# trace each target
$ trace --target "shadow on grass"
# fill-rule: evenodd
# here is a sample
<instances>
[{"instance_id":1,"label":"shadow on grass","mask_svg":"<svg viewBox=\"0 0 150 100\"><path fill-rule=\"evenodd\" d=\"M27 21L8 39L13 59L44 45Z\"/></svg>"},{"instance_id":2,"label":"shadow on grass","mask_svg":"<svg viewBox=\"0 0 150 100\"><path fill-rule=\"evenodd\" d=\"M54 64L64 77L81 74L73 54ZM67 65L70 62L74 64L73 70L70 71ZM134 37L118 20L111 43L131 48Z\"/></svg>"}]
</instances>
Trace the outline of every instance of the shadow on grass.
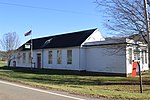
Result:
<instances>
[{"instance_id":1,"label":"shadow on grass","mask_svg":"<svg viewBox=\"0 0 150 100\"><path fill-rule=\"evenodd\" d=\"M10 70L15 72L19 72L29 74L36 74L32 76L18 75L12 77L25 80L29 80L34 82L50 84L61 84L78 85L139 85L139 84L138 80L134 80L130 78L131 79L126 78L122 78L118 80L114 77L104 77L108 79L94 78L95 75L100 77L99 75L95 74L88 73L84 72L75 71L61 70L42 69L37 69L25 68L19 67L15 68L13 67L9 67L5 66L7 67L1 67L0 69L5 70ZM144 80L143 83L145 85L150 85L150 80ZM80 77L78 76L90 76L90 77L91 78ZM114 78L113 80L111 79ZM91 77L92 76L93 76L92 78Z\"/></svg>"},{"instance_id":2,"label":"shadow on grass","mask_svg":"<svg viewBox=\"0 0 150 100\"><path fill-rule=\"evenodd\" d=\"M137 85L141 84L137 81L136 82L134 81L129 81L131 82L127 81L112 81L96 80L87 79L75 78L60 78L62 79L58 78L52 78L36 77L31 77L33 78L29 77L24 77L20 76L15 78L26 79L33 81L34 82L45 83L50 84L48 83L55 84L62 84L77 85ZM143 85L150 85L150 81L143 81Z\"/></svg>"},{"instance_id":3,"label":"shadow on grass","mask_svg":"<svg viewBox=\"0 0 150 100\"><path fill-rule=\"evenodd\" d=\"M7 70L11 70L15 72L19 72L31 74L41 74L56 75L78 75L81 73L78 71L73 71L65 70L61 70L47 69L42 69L32 68L18 67L11 67L3 66L5 67L0 67L0 69Z\"/></svg>"},{"instance_id":4,"label":"shadow on grass","mask_svg":"<svg viewBox=\"0 0 150 100\"><path fill-rule=\"evenodd\" d=\"M11 67L3 66L5 67L0 67L0 69L7 70L11 70L15 72L29 73L30 75L30 73L35 74L41 74L56 75L73 75L88 76L107 76L105 77L110 76L118 76L125 77L126 75L120 73L118 74L113 73L115 74L109 73L95 72L80 71L71 70L67 70L63 69L65 70L61 69L63 70L57 69L44 69L32 68L18 67Z\"/></svg>"}]
</instances>

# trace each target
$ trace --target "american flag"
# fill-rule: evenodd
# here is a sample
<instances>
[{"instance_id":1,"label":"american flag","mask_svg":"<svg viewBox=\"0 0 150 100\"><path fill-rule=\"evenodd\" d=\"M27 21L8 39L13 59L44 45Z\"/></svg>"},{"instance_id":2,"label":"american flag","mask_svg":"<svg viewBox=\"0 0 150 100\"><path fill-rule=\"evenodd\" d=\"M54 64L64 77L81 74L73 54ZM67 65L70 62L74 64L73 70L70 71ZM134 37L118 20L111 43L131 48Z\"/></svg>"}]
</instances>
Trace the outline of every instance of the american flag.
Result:
<instances>
[{"instance_id":1,"label":"american flag","mask_svg":"<svg viewBox=\"0 0 150 100\"><path fill-rule=\"evenodd\" d=\"M23 34L26 36L30 35L32 32L32 30L29 31Z\"/></svg>"}]
</instances>

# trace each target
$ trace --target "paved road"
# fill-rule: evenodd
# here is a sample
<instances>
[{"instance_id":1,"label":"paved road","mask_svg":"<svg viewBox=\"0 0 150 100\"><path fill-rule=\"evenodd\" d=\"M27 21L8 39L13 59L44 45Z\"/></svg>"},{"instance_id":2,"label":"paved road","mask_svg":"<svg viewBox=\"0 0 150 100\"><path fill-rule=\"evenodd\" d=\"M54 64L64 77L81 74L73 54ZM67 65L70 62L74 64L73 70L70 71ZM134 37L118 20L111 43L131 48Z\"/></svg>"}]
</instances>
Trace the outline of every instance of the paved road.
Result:
<instances>
[{"instance_id":1,"label":"paved road","mask_svg":"<svg viewBox=\"0 0 150 100\"><path fill-rule=\"evenodd\" d=\"M0 100L101 100L99 99L88 98L83 96L79 96L71 94L65 92L51 91L47 91L39 89L28 87L12 83L3 81L0 81ZM105 99L100 99L103 100Z\"/></svg>"}]
</instances>

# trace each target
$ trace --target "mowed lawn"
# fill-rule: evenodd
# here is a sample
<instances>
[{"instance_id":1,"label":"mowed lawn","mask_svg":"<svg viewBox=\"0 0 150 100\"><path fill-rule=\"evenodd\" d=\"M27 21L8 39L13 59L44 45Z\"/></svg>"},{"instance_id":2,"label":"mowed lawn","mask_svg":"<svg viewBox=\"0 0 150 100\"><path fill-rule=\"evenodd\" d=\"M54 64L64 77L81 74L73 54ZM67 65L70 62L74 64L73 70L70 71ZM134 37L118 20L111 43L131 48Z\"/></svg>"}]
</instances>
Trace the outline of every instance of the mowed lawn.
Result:
<instances>
[{"instance_id":1,"label":"mowed lawn","mask_svg":"<svg viewBox=\"0 0 150 100\"><path fill-rule=\"evenodd\" d=\"M7 65L6 61L0 61L0 67L6 66Z\"/></svg>"},{"instance_id":2,"label":"mowed lawn","mask_svg":"<svg viewBox=\"0 0 150 100\"><path fill-rule=\"evenodd\" d=\"M21 68L14 68L4 67L0 67L0 79L16 82L24 84L29 85L40 88L49 89L51 89L65 91L72 93L90 96L99 97L113 98L132 99L140 99L138 100L145 99L150 99L150 72L147 72L143 73L142 78L143 76L143 94L139 93L139 77L127 77L129 78L123 77L108 76L88 75L81 75L81 73L77 72L67 71L51 70L41 69Z\"/></svg>"}]
</instances>

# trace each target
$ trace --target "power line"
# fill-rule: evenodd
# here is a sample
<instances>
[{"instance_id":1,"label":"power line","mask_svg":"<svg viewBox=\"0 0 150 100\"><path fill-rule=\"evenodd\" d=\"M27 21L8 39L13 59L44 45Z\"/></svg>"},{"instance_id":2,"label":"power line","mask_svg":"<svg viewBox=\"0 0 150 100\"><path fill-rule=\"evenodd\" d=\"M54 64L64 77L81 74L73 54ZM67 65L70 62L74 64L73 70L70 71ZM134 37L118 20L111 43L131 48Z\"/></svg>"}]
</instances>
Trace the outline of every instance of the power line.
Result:
<instances>
[{"instance_id":1,"label":"power line","mask_svg":"<svg viewBox=\"0 0 150 100\"><path fill-rule=\"evenodd\" d=\"M89 15L93 16L97 16L97 15L89 13L81 12L74 11L64 10L56 9L44 7L34 6L26 5L13 3L0 2L1 6L2 5L15 6L29 8L37 9L46 10L58 12L69 13L76 14Z\"/></svg>"}]
</instances>

